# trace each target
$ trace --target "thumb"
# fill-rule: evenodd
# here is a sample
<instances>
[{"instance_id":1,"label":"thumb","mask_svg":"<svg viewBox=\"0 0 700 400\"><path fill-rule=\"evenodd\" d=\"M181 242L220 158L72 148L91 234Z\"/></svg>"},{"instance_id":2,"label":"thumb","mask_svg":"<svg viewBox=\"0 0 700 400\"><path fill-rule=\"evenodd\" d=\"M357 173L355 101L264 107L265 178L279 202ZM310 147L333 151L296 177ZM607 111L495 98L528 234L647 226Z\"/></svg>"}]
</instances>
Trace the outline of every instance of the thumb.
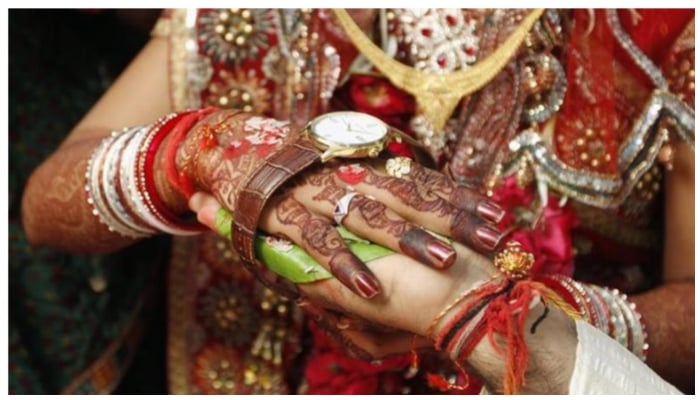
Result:
<instances>
[{"instance_id":1,"label":"thumb","mask_svg":"<svg viewBox=\"0 0 700 400\"><path fill-rule=\"evenodd\" d=\"M221 206L217 199L212 195L202 192L197 192L189 199L188 204L190 210L196 213L198 221L213 230L226 237L230 237L230 224L232 217L230 212Z\"/></svg>"}]
</instances>

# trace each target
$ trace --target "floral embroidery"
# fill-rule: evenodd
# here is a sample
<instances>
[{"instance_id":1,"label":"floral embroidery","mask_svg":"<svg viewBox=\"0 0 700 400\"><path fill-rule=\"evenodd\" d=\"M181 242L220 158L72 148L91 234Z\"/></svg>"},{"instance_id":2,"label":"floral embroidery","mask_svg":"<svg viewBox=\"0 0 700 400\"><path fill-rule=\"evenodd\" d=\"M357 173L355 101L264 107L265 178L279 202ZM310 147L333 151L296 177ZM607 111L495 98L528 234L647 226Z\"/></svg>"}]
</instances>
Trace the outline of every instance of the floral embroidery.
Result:
<instances>
[{"instance_id":1,"label":"floral embroidery","mask_svg":"<svg viewBox=\"0 0 700 400\"><path fill-rule=\"evenodd\" d=\"M212 273L208 266L206 262L201 262L196 264L195 270L195 274L194 280L197 288L205 288L209 284Z\"/></svg>"},{"instance_id":2,"label":"floral embroidery","mask_svg":"<svg viewBox=\"0 0 700 400\"><path fill-rule=\"evenodd\" d=\"M221 280L203 291L199 298L197 312L207 333L227 344L243 344L249 342L258 328L258 322L253 318L254 312L247 294L237 287L236 283L225 280Z\"/></svg>"},{"instance_id":3,"label":"floral embroidery","mask_svg":"<svg viewBox=\"0 0 700 400\"><path fill-rule=\"evenodd\" d=\"M242 357L232 348L218 344L213 344L203 348L196 356L192 373L192 380L195 386L204 394L245 394L249 393L249 388L243 382L243 366Z\"/></svg>"},{"instance_id":4,"label":"floral embroidery","mask_svg":"<svg viewBox=\"0 0 700 400\"><path fill-rule=\"evenodd\" d=\"M222 69L210 83L208 86L208 93L205 100L206 104L213 105L224 108L238 109L260 115L265 114L268 110L270 102L270 94L265 85L268 80L257 78L255 70L251 70L246 73L240 70L236 70L235 73Z\"/></svg>"},{"instance_id":5,"label":"floral embroidery","mask_svg":"<svg viewBox=\"0 0 700 400\"><path fill-rule=\"evenodd\" d=\"M229 159L239 157L253 150L259 158L265 158L278 147L286 136L289 130L289 125L287 122L255 116L246 120L243 128L245 132L252 132L241 139L234 139L226 145L225 153L225 157Z\"/></svg>"},{"instance_id":6,"label":"floral embroidery","mask_svg":"<svg viewBox=\"0 0 700 400\"><path fill-rule=\"evenodd\" d=\"M307 385L306 394L347 394L354 395L377 394L394 394L401 393L405 384L404 376L410 363L410 358L408 354L389 357L376 362L356 358L347 354L344 347L327 335L317 324L310 322L308 326L314 341L314 348L309 357L304 373Z\"/></svg>"},{"instance_id":7,"label":"floral embroidery","mask_svg":"<svg viewBox=\"0 0 700 400\"><path fill-rule=\"evenodd\" d=\"M199 16L197 23L198 27L197 31L198 37L205 54L212 57L216 62L225 63L238 63L258 57L262 51L269 47L269 36L273 31L273 16L272 11L259 9L255 10L243 9L222 9L202 12Z\"/></svg>"}]
</instances>

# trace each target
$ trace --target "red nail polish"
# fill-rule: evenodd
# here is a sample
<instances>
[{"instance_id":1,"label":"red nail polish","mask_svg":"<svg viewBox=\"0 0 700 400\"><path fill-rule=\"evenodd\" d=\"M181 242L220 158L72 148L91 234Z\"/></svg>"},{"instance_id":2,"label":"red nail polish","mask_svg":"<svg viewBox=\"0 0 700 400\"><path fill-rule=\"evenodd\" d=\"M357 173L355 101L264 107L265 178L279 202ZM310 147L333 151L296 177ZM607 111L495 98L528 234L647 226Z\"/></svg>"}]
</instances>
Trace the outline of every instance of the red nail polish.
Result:
<instances>
[{"instance_id":1,"label":"red nail polish","mask_svg":"<svg viewBox=\"0 0 700 400\"><path fill-rule=\"evenodd\" d=\"M501 238L501 232L490 226L481 226L475 230L476 235L480 240L485 247L490 250L494 249L498 244Z\"/></svg>"},{"instance_id":2,"label":"red nail polish","mask_svg":"<svg viewBox=\"0 0 700 400\"><path fill-rule=\"evenodd\" d=\"M355 275L353 280L355 286L362 295L367 298L372 298L380 292L380 287L378 282L375 278L364 272L360 272Z\"/></svg>"},{"instance_id":3,"label":"red nail polish","mask_svg":"<svg viewBox=\"0 0 700 400\"><path fill-rule=\"evenodd\" d=\"M447 267L452 265L456 258L456 253L454 249L447 244L437 239L430 239L427 244L427 250L430 255L438 260L443 267Z\"/></svg>"},{"instance_id":4,"label":"red nail polish","mask_svg":"<svg viewBox=\"0 0 700 400\"><path fill-rule=\"evenodd\" d=\"M496 224L502 220L505 215L505 211L498 205L495 203L486 201L480 203L477 207L477 213L483 218L487 220Z\"/></svg>"}]
</instances>

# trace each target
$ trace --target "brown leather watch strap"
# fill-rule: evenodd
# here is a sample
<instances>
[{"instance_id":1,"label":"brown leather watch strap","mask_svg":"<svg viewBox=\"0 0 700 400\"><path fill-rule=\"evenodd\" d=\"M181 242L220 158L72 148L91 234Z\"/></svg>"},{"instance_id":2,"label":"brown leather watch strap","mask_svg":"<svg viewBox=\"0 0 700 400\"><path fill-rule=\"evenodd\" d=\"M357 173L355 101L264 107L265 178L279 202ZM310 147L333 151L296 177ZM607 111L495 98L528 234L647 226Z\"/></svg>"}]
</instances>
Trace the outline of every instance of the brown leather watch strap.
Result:
<instances>
[{"instance_id":1,"label":"brown leather watch strap","mask_svg":"<svg viewBox=\"0 0 700 400\"><path fill-rule=\"evenodd\" d=\"M267 158L243 185L238 196L233 214L232 233L232 245L238 252L244 264L260 279L267 285L279 290L279 281L284 280L269 270L257 261L254 248L255 236L260 217L266 203L275 191L290 178L315 162L320 160L320 152L310 139L303 137L281 148ZM290 288L280 289L286 292Z\"/></svg>"}]
</instances>

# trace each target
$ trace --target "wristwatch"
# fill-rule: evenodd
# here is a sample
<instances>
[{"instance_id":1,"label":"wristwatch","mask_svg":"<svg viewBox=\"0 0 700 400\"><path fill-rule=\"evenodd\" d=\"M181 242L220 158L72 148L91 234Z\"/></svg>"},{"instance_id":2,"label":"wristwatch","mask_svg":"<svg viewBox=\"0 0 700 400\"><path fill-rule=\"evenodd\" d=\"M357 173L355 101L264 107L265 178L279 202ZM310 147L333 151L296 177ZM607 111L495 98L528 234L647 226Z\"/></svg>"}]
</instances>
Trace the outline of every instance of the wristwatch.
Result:
<instances>
[{"instance_id":1,"label":"wristwatch","mask_svg":"<svg viewBox=\"0 0 700 400\"><path fill-rule=\"evenodd\" d=\"M324 151L320 154L322 162L338 157L353 158L376 157L383 149L390 132L390 127L377 118L367 114L356 112L343 111L325 114L316 118L310 122L304 130L304 134L315 144L318 149Z\"/></svg>"},{"instance_id":2,"label":"wristwatch","mask_svg":"<svg viewBox=\"0 0 700 400\"><path fill-rule=\"evenodd\" d=\"M255 255L254 240L260 216L268 199L287 180L316 162L324 162L336 158L362 158L379 156L389 139L397 136L398 132L374 116L358 112L340 111L321 115L312 120L298 133L298 137L269 156L242 186L236 202L233 217L231 242L233 246L238 252L244 265L265 284L291 298L296 298L298 295L295 287L258 262Z\"/></svg>"}]
</instances>

